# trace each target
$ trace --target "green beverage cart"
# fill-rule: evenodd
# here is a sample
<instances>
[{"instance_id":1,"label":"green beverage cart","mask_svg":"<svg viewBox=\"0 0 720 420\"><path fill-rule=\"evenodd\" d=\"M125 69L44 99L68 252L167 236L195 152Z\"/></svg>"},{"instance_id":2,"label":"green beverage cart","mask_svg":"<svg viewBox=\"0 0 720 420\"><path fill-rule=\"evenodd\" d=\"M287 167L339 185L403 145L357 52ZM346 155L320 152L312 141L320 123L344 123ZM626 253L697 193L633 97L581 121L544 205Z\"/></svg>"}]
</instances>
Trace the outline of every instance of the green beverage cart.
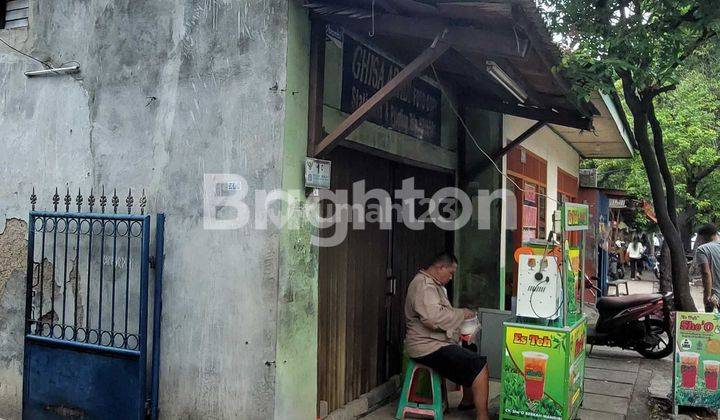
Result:
<instances>
[{"instance_id":1,"label":"green beverage cart","mask_svg":"<svg viewBox=\"0 0 720 420\"><path fill-rule=\"evenodd\" d=\"M585 204L566 203L561 206L556 222L556 231L560 231L558 245L560 249L561 269L562 304L557 308L558 316L553 319L531 318L518 318L504 323L500 419L572 419L576 417L584 397L584 387L587 323L582 311L582 297L584 293L584 230L588 229L589 209ZM570 247L569 232L580 231L579 246ZM553 313L553 307L549 310L537 311L541 313ZM536 287L544 287L544 281L539 281Z\"/></svg>"}]
</instances>

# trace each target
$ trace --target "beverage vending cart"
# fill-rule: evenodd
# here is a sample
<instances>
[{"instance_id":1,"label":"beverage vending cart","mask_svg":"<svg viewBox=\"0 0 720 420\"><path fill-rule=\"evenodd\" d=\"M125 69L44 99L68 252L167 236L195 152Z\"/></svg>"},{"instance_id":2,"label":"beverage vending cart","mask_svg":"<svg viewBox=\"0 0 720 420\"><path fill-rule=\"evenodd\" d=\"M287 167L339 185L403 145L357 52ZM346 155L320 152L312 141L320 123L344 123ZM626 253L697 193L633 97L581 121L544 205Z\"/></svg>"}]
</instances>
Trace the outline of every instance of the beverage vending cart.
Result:
<instances>
[{"instance_id":1,"label":"beverage vending cart","mask_svg":"<svg viewBox=\"0 0 720 420\"><path fill-rule=\"evenodd\" d=\"M586 319L582 311L582 297L584 293L584 280L585 232L589 224L589 209L587 205L572 203L564 203L553 217L553 231L543 246L521 247L514 253L518 264L518 288L515 318L504 323L500 419L571 419L576 417L584 395L584 371L585 367Z\"/></svg>"}]
</instances>

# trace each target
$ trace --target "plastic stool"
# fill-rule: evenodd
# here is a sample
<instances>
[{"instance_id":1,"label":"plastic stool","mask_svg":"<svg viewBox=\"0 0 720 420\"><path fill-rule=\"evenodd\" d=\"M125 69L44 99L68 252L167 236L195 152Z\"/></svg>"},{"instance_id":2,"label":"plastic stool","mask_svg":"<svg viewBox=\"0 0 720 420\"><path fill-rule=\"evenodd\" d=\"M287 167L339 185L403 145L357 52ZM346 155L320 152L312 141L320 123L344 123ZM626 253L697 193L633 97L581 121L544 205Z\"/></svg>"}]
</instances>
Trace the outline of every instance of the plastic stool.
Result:
<instances>
[{"instance_id":1,"label":"plastic stool","mask_svg":"<svg viewBox=\"0 0 720 420\"><path fill-rule=\"evenodd\" d=\"M399 400L398 407L395 418L402 419L408 414L428 416L432 416L436 420L442 420L444 410L447 405L447 395L445 379L432 369L426 366L416 362L412 359L408 359L403 386ZM429 374L431 381L431 390L432 394L430 398L420 396L415 394L415 390L417 383L417 374L424 370Z\"/></svg>"}]
</instances>

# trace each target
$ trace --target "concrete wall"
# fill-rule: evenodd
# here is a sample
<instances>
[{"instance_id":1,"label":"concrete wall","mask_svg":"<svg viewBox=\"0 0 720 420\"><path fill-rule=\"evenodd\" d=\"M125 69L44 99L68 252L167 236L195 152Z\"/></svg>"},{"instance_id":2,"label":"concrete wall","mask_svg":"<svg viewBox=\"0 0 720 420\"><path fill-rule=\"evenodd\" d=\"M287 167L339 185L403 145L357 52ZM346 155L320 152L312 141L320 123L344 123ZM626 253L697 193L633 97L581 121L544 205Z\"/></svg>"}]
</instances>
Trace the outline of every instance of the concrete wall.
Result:
<instances>
[{"instance_id":1,"label":"concrete wall","mask_svg":"<svg viewBox=\"0 0 720 420\"><path fill-rule=\"evenodd\" d=\"M57 64L76 60L83 70L77 77L61 76L27 79L22 72L41 67L38 63L0 46L0 255L0 418L20 418L21 389L24 232L32 186L38 191L39 208L48 208L53 188L69 183L71 190L105 187L147 192L149 213L167 213L165 277L160 410L163 418L233 418L264 419L274 417L278 321L287 326L295 312L277 313L281 232L244 229L228 231L204 231L202 221L203 173L220 172L244 175L251 189L281 187L288 2L277 0L250 0L242 3L225 0L155 0L149 3L127 0L70 0L54 2L31 0L30 29L0 31L0 37L22 50Z\"/></svg>"},{"instance_id":2,"label":"concrete wall","mask_svg":"<svg viewBox=\"0 0 720 420\"><path fill-rule=\"evenodd\" d=\"M523 147L547 161L547 196L557 200L558 179L557 181L558 168L574 176L579 178L579 170L580 156L572 147L548 127L544 127L522 143ZM504 115L504 135L507 141L513 140L536 122L522 118ZM547 200L546 213L546 220L551 221L553 212L557 209L557 202L553 200Z\"/></svg>"}]
</instances>

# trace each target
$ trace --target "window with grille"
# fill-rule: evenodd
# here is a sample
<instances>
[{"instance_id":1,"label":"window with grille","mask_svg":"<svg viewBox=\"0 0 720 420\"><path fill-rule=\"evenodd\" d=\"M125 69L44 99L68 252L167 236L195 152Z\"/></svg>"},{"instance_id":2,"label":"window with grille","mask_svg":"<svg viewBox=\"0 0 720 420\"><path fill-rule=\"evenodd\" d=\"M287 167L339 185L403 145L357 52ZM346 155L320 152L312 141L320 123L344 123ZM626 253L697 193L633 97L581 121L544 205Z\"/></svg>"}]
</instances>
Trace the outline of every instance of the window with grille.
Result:
<instances>
[{"instance_id":1,"label":"window with grille","mask_svg":"<svg viewBox=\"0 0 720 420\"><path fill-rule=\"evenodd\" d=\"M2 19L0 19L0 24L3 29L10 29L24 27L28 26L29 7L28 0L0 0L0 12Z\"/></svg>"}]
</instances>

